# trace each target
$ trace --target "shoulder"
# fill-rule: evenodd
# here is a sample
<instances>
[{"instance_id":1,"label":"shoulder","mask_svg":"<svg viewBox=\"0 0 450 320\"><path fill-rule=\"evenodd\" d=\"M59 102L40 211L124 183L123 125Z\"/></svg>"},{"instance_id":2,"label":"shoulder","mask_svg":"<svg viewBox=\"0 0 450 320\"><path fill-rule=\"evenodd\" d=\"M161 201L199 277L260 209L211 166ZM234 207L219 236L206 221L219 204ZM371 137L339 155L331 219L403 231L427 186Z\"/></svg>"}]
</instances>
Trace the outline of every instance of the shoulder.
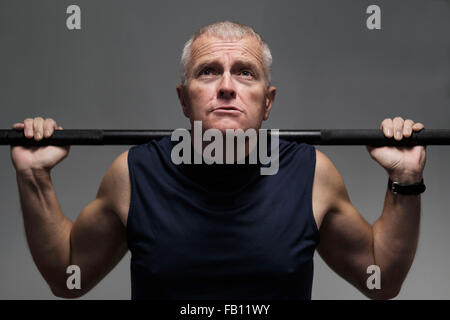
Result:
<instances>
[{"instance_id":1,"label":"shoulder","mask_svg":"<svg viewBox=\"0 0 450 320\"><path fill-rule=\"evenodd\" d=\"M311 149L315 149L316 148L312 145L305 143L287 139L281 138L280 137L278 141L279 145L279 150L281 151L285 151L289 152L301 150Z\"/></svg>"},{"instance_id":2,"label":"shoulder","mask_svg":"<svg viewBox=\"0 0 450 320\"><path fill-rule=\"evenodd\" d=\"M175 144L168 135L159 139L153 139L146 143L140 144L133 146L128 150L130 155L127 159L132 161L133 166L135 163L144 162L148 164L150 160L151 161L163 160L165 161L170 160L172 149Z\"/></svg>"},{"instance_id":3,"label":"shoulder","mask_svg":"<svg viewBox=\"0 0 450 320\"><path fill-rule=\"evenodd\" d=\"M106 172L99 187L97 195L98 198L103 198L110 210L116 213L123 222L125 222L130 202L131 187L128 166L128 158L129 150L126 150L117 156Z\"/></svg>"},{"instance_id":4,"label":"shoulder","mask_svg":"<svg viewBox=\"0 0 450 320\"><path fill-rule=\"evenodd\" d=\"M126 150L117 156L108 169L105 175L105 178L110 178L106 181L114 185L125 181L128 180L128 158L129 150Z\"/></svg>"},{"instance_id":5,"label":"shoulder","mask_svg":"<svg viewBox=\"0 0 450 320\"><path fill-rule=\"evenodd\" d=\"M316 207L320 207L320 212L316 212L321 218L330 211L338 210L343 202L345 202L349 200L348 194L343 179L341 175L333 163L324 153L317 149L315 149L316 155L316 163L313 187L313 201Z\"/></svg>"},{"instance_id":6,"label":"shoulder","mask_svg":"<svg viewBox=\"0 0 450 320\"><path fill-rule=\"evenodd\" d=\"M315 162L316 155L315 154L315 146L305 143L301 143L284 139L280 139L279 142L278 153L279 151L280 162L288 163L292 163L300 165L304 165L304 162L313 163Z\"/></svg>"},{"instance_id":7,"label":"shoulder","mask_svg":"<svg viewBox=\"0 0 450 320\"><path fill-rule=\"evenodd\" d=\"M321 185L321 187L329 189L328 191L339 191L343 186L343 181L341 176L337 169L333 163L324 153L317 149L316 150L316 160L315 181Z\"/></svg>"}]
</instances>

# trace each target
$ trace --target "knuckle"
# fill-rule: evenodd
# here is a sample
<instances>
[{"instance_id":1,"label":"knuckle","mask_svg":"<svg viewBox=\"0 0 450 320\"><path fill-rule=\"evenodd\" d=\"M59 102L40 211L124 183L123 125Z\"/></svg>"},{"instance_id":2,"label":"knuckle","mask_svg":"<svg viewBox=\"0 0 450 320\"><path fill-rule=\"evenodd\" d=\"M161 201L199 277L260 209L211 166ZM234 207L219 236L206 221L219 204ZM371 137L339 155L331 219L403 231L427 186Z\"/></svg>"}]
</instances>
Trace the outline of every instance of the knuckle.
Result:
<instances>
[{"instance_id":1,"label":"knuckle","mask_svg":"<svg viewBox=\"0 0 450 320\"><path fill-rule=\"evenodd\" d=\"M380 126L380 129L386 129L391 127L392 125L392 123L388 121L383 121Z\"/></svg>"},{"instance_id":2,"label":"knuckle","mask_svg":"<svg viewBox=\"0 0 450 320\"><path fill-rule=\"evenodd\" d=\"M53 127L53 123L54 123L52 120L46 119L44 123L44 126L47 128Z\"/></svg>"}]
</instances>

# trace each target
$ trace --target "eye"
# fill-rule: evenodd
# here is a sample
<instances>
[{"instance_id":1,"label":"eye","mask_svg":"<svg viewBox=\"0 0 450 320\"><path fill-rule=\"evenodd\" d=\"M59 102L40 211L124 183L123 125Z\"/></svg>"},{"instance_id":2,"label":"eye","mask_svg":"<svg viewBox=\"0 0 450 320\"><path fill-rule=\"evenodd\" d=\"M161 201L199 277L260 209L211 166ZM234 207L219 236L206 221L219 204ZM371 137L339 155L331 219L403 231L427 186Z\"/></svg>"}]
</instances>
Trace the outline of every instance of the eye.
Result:
<instances>
[{"instance_id":1,"label":"eye","mask_svg":"<svg viewBox=\"0 0 450 320\"><path fill-rule=\"evenodd\" d=\"M253 74L250 70L244 69L240 71L240 74L245 77L252 77L253 75Z\"/></svg>"},{"instance_id":2,"label":"eye","mask_svg":"<svg viewBox=\"0 0 450 320\"><path fill-rule=\"evenodd\" d=\"M202 76L208 76L213 74L214 72L215 71L211 68L207 68L203 69L202 71L200 71L199 75Z\"/></svg>"}]
</instances>

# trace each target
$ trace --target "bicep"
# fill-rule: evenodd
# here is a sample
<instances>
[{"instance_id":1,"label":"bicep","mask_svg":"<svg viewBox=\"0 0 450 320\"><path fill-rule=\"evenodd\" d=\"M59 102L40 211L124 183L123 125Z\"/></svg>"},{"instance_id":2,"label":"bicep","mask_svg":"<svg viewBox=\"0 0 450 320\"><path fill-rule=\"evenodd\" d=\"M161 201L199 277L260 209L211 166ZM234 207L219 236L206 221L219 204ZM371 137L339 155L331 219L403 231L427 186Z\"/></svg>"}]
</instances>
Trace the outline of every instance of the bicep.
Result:
<instances>
[{"instance_id":1,"label":"bicep","mask_svg":"<svg viewBox=\"0 0 450 320\"><path fill-rule=\"evenodd\" d=\"M79 265L81 272L81 287L87 291L97 283L120 261L127 251L126 234L125 226L119 217L117 204L118 200L122 201L124 197L118 195L126 191L126 181L123 181L125 173L123 169L123 155L121 155L112 165L104 177L98 191L96 198L83 209L73 225L71 233L71 264Z\"/></svg>"},{"instance_id":2,"label":"bicep","mask_svg":"<svg viewBox=\"0 0 450 320\"><path fill-rule=\"evenodd\" d=\"M83 209L78 218L73 225L71 235L71 264L79 265L82 275L81 280L82 288L88 290L101 280L121 259L127 251L125 229L122 223L114 213L105 209L101 199L95 199Z\"/></svg>"},{"instance_id":3,"label":"bicep","mask_svg":"<svg viewBox=\"0 0 450 320\"><path fill-rule=\"evenodd\" d=\"M366 284L362 280L367 278L366 270L368 266L374 263L373 254L373 244L372 227L362 216L352 204L350 200L343 180L338 171L332 163L325 155L322 154L317 156L317 169L319 192L326 195L327 209L320 228L320 243L318 247L318 252L326 263L337 273L342 277L360 289L364 289Z\"/></svg>"}]
</instances>

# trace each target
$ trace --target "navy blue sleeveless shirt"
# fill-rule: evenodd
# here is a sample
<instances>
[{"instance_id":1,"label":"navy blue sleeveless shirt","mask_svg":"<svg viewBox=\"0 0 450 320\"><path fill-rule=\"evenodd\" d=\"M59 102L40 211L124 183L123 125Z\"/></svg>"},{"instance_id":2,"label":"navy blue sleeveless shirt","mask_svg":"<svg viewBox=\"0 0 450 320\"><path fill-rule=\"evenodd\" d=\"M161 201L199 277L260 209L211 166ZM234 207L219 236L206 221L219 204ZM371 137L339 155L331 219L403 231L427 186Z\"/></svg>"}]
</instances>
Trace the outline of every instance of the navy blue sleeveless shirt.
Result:
<instances>
[{"instance_id":1,"label":"navy blue sleeveless shirt","mask_svg":"<svg viewBox=\"0 0 450 320\"><path fill-rule=\"evenodd\" d=\"M210 165L205 164L175 165L171 160L171 149L176 144L167 137L129 148L128 162L131 184L131 199L127 223L127 241L131 256L131 275L132 299L310 299L313 275L313 255L319 240L319 234L312 211L312 188L316 158L315 149L312 145L279 139L279 171L273 175L260 175L260 164Z\"/></svg>"}]
</instances>

